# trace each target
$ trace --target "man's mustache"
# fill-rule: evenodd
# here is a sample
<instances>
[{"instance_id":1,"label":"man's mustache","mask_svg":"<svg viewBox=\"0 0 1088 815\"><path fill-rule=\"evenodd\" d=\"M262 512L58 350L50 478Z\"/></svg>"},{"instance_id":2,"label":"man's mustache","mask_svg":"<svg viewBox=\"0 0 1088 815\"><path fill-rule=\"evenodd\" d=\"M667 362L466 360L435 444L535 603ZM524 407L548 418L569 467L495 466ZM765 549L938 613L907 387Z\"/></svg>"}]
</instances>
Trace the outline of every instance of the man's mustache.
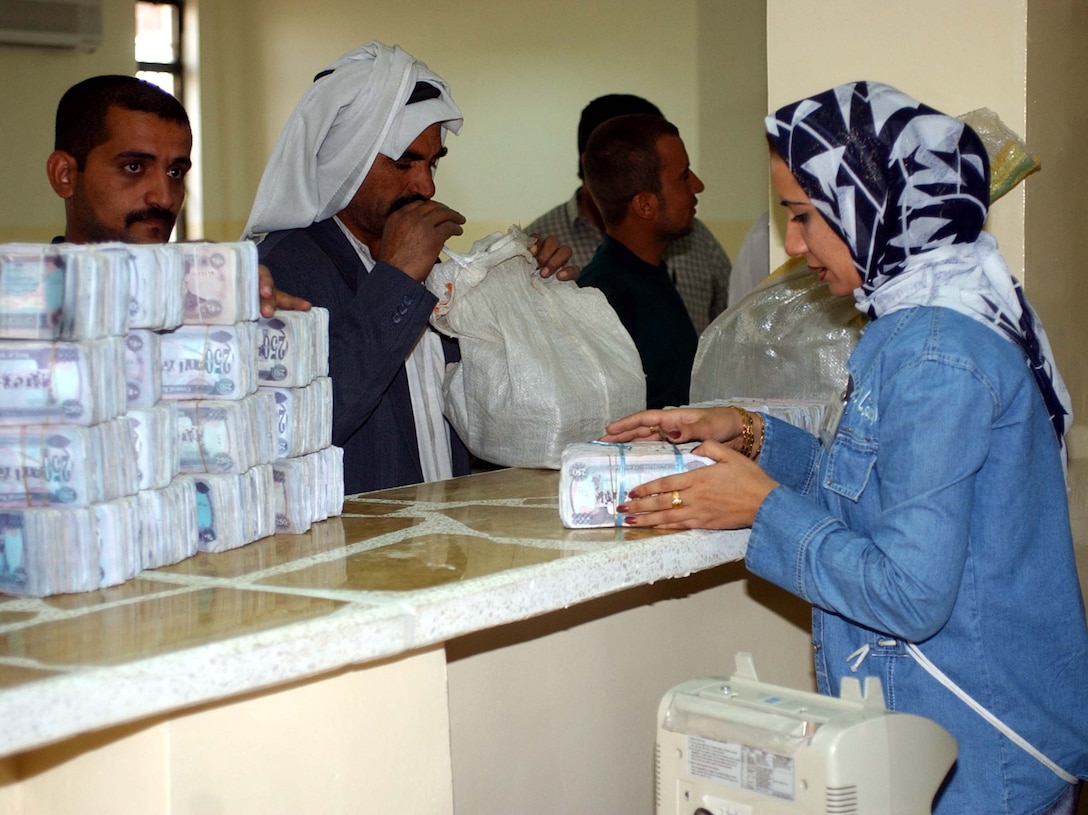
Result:
<instances>
[{"instance_id":1,"label":"man's mustache","mask_svg":"<svg viewBox=\"0 0 1088 815\"><path fill-rule=\"evenodd\" d=\"M149 207L141 210L130 212L126 217L125 222L126 228L131 226L137 222L147 220L161 220L172 228L176 220L176 214L162 208L154 207Z\"/></svg>"},{"instance_id":2,"label":"man's mustache","mask_svg":"<svg viewBox=\"0 0 1088 815\"><path fill-rule=\"evenodd\" d=\"M416 201L427 201L428 199L424 196L420 194L414 194L402 197L395 200L390 206L386 214L389 215L409 204Z\"/></svg>"}]
</instances>

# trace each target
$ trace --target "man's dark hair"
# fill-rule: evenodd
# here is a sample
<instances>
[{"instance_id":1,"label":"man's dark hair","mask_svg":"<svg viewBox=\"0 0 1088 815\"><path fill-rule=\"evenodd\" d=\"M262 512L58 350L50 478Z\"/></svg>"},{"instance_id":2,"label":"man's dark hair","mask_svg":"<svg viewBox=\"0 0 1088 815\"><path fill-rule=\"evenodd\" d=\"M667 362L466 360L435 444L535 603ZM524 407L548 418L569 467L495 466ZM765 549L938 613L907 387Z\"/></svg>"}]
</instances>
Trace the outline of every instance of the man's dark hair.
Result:
<instances>
[{"instance_id":1,"label":"man's dark hair","mask_svg":"<svg viewBox=\"0 0 1088 815\"><path fill-rule=\"evenodd\" d=\"M101 75L84 80L69 88L61 98L56 112L54 149L69 153L75 158L79 169L84 170L89 152L108 138L106 123L107 112L112 107L153 114L162 119L191 127L184 107L176 98L153 84L131 76L119 75Z\"/></svg>"},{"instance_id":2,"label":"man's dark hair","mask_svg":"<svg viewBox=\"0 0 1088 815\"><path fill-rule=\"evenodd\" d=\"M639 193L648 192L661 197L660 161L657 150L657 140L663 136L680 136L677 127L658 115L646 114L635 114L612 118L595 129L589 139L584 156L585 182L607 226L623 222L630 200Z\"/></svg>"},{"instance_id":3,"label":"man's dark hair","mask_svg":"<svg viewBox=\"0 0 1088 815\"><path fill-rule=\"evenodd\" d=\"M579 159L578 178L584 178L580 158L585 151L590 136L594 129L606 121L618 116L634 114L645 114L663 117L662 112L654 104L643 98L632 94L608 94L594 99L583 108L578 127L577 139Z\"/></svg>"}]
</instances>

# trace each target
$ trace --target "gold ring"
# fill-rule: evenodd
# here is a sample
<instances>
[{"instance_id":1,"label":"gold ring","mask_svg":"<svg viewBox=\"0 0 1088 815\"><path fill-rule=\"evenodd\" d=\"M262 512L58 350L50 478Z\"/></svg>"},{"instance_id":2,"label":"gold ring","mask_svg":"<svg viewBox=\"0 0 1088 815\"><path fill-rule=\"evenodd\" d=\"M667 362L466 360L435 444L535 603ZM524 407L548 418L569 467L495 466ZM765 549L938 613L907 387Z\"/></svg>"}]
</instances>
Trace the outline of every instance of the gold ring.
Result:
<instances>
[{"instance_id":1,"label":"gold ring","mask_svg":"<svg viewBox=\"0 0 1088 815\"><path fill-rule=\"evenodd\" d=\"M679 494L679 491L673 491L673 495L671 503L673 508L679 508L683 506L683 501Z\"/></svg>"},{"instance_id":2,"label":"gold ring","mask_svg":"<svg viewBox=\"0 0 1088 815\"><path fill-rule=\"evenodd\" d=\"M659 427L655 425L654 426L650 426L649 430L651 434L659 434Z\"/></svg>"}]
</instances>

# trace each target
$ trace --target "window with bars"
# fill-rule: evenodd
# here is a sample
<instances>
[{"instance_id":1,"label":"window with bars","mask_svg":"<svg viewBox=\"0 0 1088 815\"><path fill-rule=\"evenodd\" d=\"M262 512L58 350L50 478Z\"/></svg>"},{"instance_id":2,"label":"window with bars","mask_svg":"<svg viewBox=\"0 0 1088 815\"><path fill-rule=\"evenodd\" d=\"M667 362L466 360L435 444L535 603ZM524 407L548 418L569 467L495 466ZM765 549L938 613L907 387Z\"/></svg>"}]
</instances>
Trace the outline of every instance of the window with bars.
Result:
<instances>
[{"instance_id":1,"label":"window with bars","mask_svg":"<svg viewBox=\"0 0 1088 815\"><path fill-rule=\"evenodd\" d=\"M182 49L182 0L138 0L135 4L136 25L135 30L135 57L137 65L137 77L153 83L176 97L184 104Z\"/></svg>"}]
</instances>

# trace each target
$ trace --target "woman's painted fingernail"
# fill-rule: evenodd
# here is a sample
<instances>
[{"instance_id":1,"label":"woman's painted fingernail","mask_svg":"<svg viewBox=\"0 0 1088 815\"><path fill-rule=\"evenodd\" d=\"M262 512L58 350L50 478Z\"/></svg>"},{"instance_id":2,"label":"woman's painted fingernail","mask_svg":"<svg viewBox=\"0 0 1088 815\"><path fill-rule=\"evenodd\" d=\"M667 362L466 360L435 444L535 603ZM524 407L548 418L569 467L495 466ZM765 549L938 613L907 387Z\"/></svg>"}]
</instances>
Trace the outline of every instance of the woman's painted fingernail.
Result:
<instances>
[{"instance_id":1,"label":"woman's painted fingernail","mask_svg":"<svg viewBox=\"0 0 1088 815\"><path fill-rule=\"evenodd\" d=\"M680 430L669 431L667 435L673 439L678 439L680 436Z\"/></svg>"},{"instance_id":2,"label":"woman's painted fingernail","mask_svg":"<svg viewBox=\"0 0 1088 815\"><path fill-rule=\"evenodd\" d=\"M637 525L638 521L637 516L627 515L624 519L624 525Z\"/></svg>"},{"instance_id":3,"label":"woman's painted fingernail","mask_svg":"<svg viewBox=\"0 0 1088 815\"><path fill-rule=\"evenodd\" d=\"M626 514L630 512L630 508L628 504L619 504L616 509L617 513L622 514Z\"/></svg>"}]
</instances>

